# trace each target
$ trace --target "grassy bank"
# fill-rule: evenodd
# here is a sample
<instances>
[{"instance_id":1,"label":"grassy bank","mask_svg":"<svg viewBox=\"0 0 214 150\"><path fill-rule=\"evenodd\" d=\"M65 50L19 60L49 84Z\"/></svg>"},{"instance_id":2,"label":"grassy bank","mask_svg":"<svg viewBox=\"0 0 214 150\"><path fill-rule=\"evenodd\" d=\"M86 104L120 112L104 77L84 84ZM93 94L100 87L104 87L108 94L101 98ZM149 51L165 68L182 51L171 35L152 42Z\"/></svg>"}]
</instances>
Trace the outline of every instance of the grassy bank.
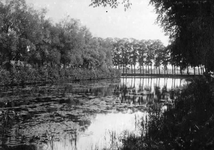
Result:
<instances>
[{"instance_id":1,"label":"grassy bank","mask_svg":"<svg viewBox=\"0 0 214 150\"><path fill-rule=\"evenodd\" d=\"M109 68L101 69L103 68L95 69L87 69L77 68L61 69L48 67L32 68L24 67L21 67L17 68L13 68L9 71L5 69L1 68L0 69L0 84L1 86L12 85L20 85L22 86L27 84L44 83L48 83L69 80L67 81L82 80L103 79L116 78L120 77L120 73L119 71L115 69Z\"/></svg>"},{"instance_id":2,"label":"grassy bank","mask_svg":"<svg viewBox=\"0 0 214 150\"><path fill-rule=\"evenodd\" d=\"M199 149L201 150L214 149L214 109L213 82L206 78L203 77L194 79L191 84L190 84L179 93L178 94L173 107L169 109L162 114L158 113L150 113L150 120L147 122L145 135L138 137L131 136L124 141L122 150L137 150L141 149L156 150L180 150L184 149L188 150L192 149L196 150Z\"/></svg>"}]
</instances>

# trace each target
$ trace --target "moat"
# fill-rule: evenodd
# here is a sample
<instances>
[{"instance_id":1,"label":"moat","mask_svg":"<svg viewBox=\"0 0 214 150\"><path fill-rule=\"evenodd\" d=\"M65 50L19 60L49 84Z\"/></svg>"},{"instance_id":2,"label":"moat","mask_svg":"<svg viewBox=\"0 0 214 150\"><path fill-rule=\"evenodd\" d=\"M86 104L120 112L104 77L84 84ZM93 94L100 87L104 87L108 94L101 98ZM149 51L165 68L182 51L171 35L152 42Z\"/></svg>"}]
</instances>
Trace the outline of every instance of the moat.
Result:
<instances>
[{"instance_id":1,"label":"moat","mask_svg":"<svg viewBox=\"0 0 214 150\"><path fill-rule=\"evenodd\" d=\"M109 148L119 147L123 138L131 134L140 135L143 129L142 122L147 119L147 115L150 105L157 103L163 109L167 106L172 103L173 99L172 91L181 88L188 82L183 78L169 78L147 77L129 77L127 78L121 78L117 80L100 80L86 81L48 85L29 86L24 88L19 87L5 88L1 88L0 109L0 117L1 121L0 130L0 147L7 149L18 149L22 148L31 149L54 150L66 150L70 149L83 150L87 150ZM157 99L157 88L160 92L160 99Z\"/></svg>"}]
</instances>

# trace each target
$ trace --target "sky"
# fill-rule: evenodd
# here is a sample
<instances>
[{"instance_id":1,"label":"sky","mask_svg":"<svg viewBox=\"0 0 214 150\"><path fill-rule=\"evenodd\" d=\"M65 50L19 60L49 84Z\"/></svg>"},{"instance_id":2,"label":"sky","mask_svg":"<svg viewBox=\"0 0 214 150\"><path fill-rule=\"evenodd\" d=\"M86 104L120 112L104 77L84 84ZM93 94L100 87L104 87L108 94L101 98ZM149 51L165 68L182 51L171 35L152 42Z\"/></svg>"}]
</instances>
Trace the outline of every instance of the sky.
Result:
<instances>
[{"instance_id":1,"label":"sky","mask_svg":"<svg viewBox=\"0 0 214 150\"><path fill-rule=\"evenodd\" d=\"M72 18L80 20L81 24L87 27L95 37L100 37L105 38L109 37L113 38L117 37L118 38L134 38L138 40L146 39L160 39L164 45L168 45L168 36L165 35L162 28L157 24L155 23L157 16L153 6L149 5L149 0L131 0L132 4L131 8L125 11L122 5L115 9L110 8L106 7L96 7L96 8L89 6L91 0L26 0L27 3L37 9L43 8L47 8L47 18L49 18L54 22L58 22L67 16L69 16Z\"/></svg>"}]
</instances>

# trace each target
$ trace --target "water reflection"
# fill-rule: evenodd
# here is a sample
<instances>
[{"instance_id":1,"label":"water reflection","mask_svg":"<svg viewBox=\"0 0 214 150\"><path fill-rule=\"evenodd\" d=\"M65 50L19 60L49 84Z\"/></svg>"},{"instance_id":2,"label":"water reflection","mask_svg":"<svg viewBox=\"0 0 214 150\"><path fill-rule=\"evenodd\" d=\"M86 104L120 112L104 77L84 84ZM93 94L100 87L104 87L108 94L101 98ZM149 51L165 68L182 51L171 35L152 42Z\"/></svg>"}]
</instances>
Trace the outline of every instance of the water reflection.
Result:
<instances>
[{"instance_id":1,"label":"water reflection","mask_svg":"<svg viewBox=\"0 0 214 150\"><path fill-rule=\"evenodd\" d=\"M163 105L169 105L176 97L175 90L186 83L185 79L173 78L152 78L148 77L140 78L121 78L120 82L103 81L89 82L71 83L33 87L27 87L24 89L14 88L12 91L6 90L1 93L0 108L0 117L1 121L0 130L1 135L0 144L0 148L8 149L12 146L14 150L19 149L17 145L34 145L38 149L61 150L74 149L79 150L92 149L113 148L117 147L121 144L120 137L132 133L138 134L142 128L140 124L142 116L145 119L147 113L151 107L156 107L163 108Z\"/></svg>"},{"instance_id":2,"label":"water reflection","mask_svg":"<svg viewBox=\"0 0 214 150\"><path fill-rule=\"evenodd\" d=\"M120 85L123 86L125 85L126 86L133 89L139 91L137 90L145 89L150 90L152 92L154 91L154 87L156 86L162 88L165 86L168 90L171 89L173 89L181 86L185 84L186 84L186 80L183 78L165 78L147 77L140 78L136 77L134 78L129 77L131 78L121 78L121 82Z\"/></svg>"},{"instance_id":3,"label":"water reflection","mask_svg":"<svg viewBox=\"0 0 214 150\"><path fill-rule=\"evenodd\" d=\"M56 141L52 143L50 142L46 145L48 146L44 146L43 150L70 150L74 149L79 150L90 150L108 148L118 148L121 144L121 140L124 135L132 133L139 134L140 134L140 127L141 129L140 122L141 118L145 116L145 113L141 112L136 112L134 113L117 113L101 114L97 114L95 118L92 119L92 123L84 133L76 133L75 135L67 134L64 137L63 141Z\"/></svg>"},{"instance_id":4,"label":"water reflection","mask_svg":"<svg viewBox=\"0 0 214 150\"><path fill-rule=\"evenodd\" d=\"M162 102L160 101L172 102L175 98L175 90L180 88L187 83L185 79L177 78L152 78L146 77L144 78L123 78L122 77L121 82L119 87L115 89L115 93L117 96L121 101L121 103L127 103L131 105L140 105L147 104L153 102Z\"/></svg>"}]
</instances>

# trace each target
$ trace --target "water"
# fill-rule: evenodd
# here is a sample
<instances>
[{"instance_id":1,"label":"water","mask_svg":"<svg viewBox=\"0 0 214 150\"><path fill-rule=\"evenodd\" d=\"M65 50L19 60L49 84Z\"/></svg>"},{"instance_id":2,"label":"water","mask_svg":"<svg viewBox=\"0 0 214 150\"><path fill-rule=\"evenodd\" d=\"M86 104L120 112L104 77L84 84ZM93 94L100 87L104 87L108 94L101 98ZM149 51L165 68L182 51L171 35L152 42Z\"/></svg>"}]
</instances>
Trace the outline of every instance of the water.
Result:
<instances>
[{"instance_id":1,"label":"water","mask_svg":"<svg viewBox=\"0 0 214 150\"><path fill-rule=\"evenodd\" d=\"M168 90L171 89L173 89L177 87L179 87L187 83L186 82L184 79L178 78L162 78L146 77L141 78L137 77L135 78L129 77L131 78L122 78L121 81L121 85L126 85L128 87L133 87L137 90L139 90L141 88L151 88L152 91L154 91L154 87L157 86L161 88L162 89L165 85Z\"/></svg>"},{"instance_id":2,"label":"water","mask_svg":"<svg viewBox=\"0 0 214 150\"><path fill-rule=\"evenodd\" d=\"M119 147L121 143L120 142L120 138L122 139L126 133L125 131L132 132L136 133L140 127L140 123L138 122L137 124L137 119L140 119L144 114L139 112L131 114L127 113L128 114L122 113L115 113L101 114L97 114L95 118L93 118L91 124L86 130L84 133L78 134L76 135L76 139L73 141L71 141L71 136L67 135L63 140L63 141L58 142L54 142L53 145L54 149L66 149L64 150L71 149L85 149L83 150L99 149L106 148ZM49 149L51 149L50 146L49 144ZM44 148L44 150L46 149L48 148Z\"/></svg>"},{"instance_id":3,"label":"water","mask_svg":"<svg viewBox=\"0 0 214 150\"><path fill-rule=\"evenodd\" d=\"M149 77L139 78L130 78L121 78L119 82L113 82L108 80L96 81L90 81L74 83L69 83L56 85L36 86L38 87L15 88L12 90L2 89L0 101L0 116L1 120L0 131L0 145L5 148L12 147L16 149L24 148L29 149L54 150L88 150L108 148L114 149L121 146L121 139L130 134L140 135L142 131L141 122L147 117L148 109L151 104L162 102L168 102L173 98L169 91L180 87L186 84L185 79L175 78L153 78ZM158 99L158 91L160 91Z\"/></svg>"}]
</instances>

